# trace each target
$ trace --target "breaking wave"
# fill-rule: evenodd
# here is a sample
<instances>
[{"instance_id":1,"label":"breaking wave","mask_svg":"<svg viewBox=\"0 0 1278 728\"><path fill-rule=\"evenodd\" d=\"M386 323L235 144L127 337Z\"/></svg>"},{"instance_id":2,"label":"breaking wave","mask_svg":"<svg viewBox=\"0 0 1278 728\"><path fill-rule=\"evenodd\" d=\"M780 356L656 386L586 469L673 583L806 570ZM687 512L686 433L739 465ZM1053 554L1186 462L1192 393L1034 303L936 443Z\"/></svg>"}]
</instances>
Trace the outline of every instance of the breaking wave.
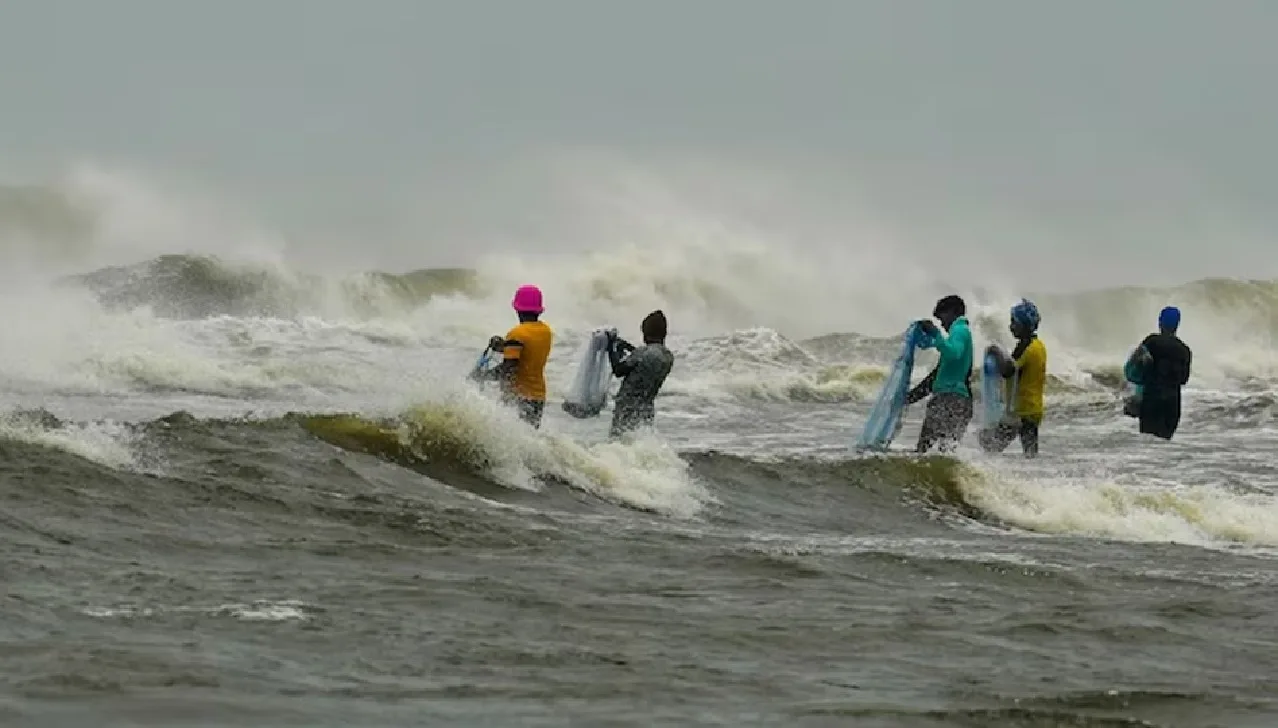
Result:
<instances>
[{"instance_id":1,"label":"breaking wave","mask_svg":"<svg viewBox=\"0 0 1278 728\"><path fill-rule=\"evenodd\" d=\"M1271 343L1278 330L1278 281L1206 279L1166 287L1126 287L1070 293L1039 292L1002 281L940 282L908 252L870 234L841 247L805 252L779 231L710 213L661 190L640 185L588 196L591 216L611 219L592 250L572 253L510 243L503 252L477 256L469 267L425 267L404 273L373 270L344 274L306 272L286 261L287 242L223 208L122 171L82 166L54 185L0 187L0 254L15 280L3 301L8 308L65 306L46 297L87 295L108 313L178 320L317 317L329 321L392 322L428 336L480 341L509 323L508 296L515 286L534 281L547 292L548 320L558 331L577 334L602 324L629 329L653 307L667 311L675 338L710 357L698 369L720 369L716 359L733 359L734 388L753 397L836 402L864 397L874 380L873 367L890 363L897 337L911 319L927 314L935 296L954 291L966 296L979 345L1006 340L1007 307L1022 295L1034 297L1044 315L1042 336L1049 349L1049 367L1062 387L1112 386L1120 360L1152 327L1160 307L1173 302L1185 312L1182 336L1195 348L1196 381L1259 389L1278 378L1278 361ZM32 260L57 262L54 290L38 291L26 273ZM742 372L757 358L775 359L777 376L761 382ZM792 351L786 360L753 330L777 331Z\"/></svg>"},{"instance_id":2,"label":"breaking wave","mask_svg":"<svg viewBox=\"0 0 1278 728\"><path fill-rule=\"evenodd\" d=\"M941 456L809 457L750 458L718 452L677 452L654 438L582 444L557 433L536 432L515 423L513 415L478 394L459 392L382 419L353 414L294 413L279 418L215 420L178 413L138 424L64 422L44 412L21 413L0 422L0 444L16 462L26 457L12 446L44 448L112 470L163 473L156 463L191 459L182 449L211 447L196 454L216 461L229 440L263 441L267 451L302 460L289 467L305 468L313 453L286 446L295 429L342 451L369 455L460 489L503 500L500 492L538 494L553 486L564 486L615 505L682 519L755 520L755 513L787 513L791 499L806 511L827 500L838 519L882 518L883 509L899 512L892 520L908 520L907 511L936 511L955 529L967 523L1034 534L1193 544L1211 548L1278 547L1278 497L1258 487L1161 482L1142 475L1098 473L1086 476L1052 476ZM240 434L215 436L226 429Z\"/></svg>"},{"instance_id":3,"label":"breaking wave","mask_svg":"<svg viewBox=\"0 0 1278 728\"><path fill-rule=\"evenodd\" d=\"M210 256L168 255L129 266L110 267L61 279L62 285L76 285L90 290L104 307L115 312L144 308L166 318L197 319L218 316L294 317L312 315L365 319L403 316L437 296L460 295L477 298L481 291L475 271L463 269L425 269L398 275L375 271L338 278L293 272L282 268L228 262Z\"/></svg>"}]
</instances>

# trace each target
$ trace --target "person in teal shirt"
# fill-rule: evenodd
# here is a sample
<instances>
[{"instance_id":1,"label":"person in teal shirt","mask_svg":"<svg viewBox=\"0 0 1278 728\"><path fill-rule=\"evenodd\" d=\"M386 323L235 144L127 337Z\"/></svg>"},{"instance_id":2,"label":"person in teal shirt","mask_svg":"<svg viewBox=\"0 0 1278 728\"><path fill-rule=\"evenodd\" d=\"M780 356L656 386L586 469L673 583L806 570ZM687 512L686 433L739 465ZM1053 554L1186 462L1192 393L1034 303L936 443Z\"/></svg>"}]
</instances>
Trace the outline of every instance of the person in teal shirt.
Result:
<instances>
[{"instance_id":1,"label":"person in teal shirt","mask_svg":"<svg viewBox=\"0 0 1278 728\"><path fill-rule=\"evenodd\" d=\"M916 451L923 454L935 447L942 451L953 451L962 438L973 416L973 399L971 385L974 353L971 334L967 319L965 302L958 295L949 295L938 301L931 315L941 322L943 333L930 319L917 322L927 338L921 348L935 348L939 355L938 364L921 383L909 392L907 403L914 403L930 396Z\"/></svg>"}]
</instances>

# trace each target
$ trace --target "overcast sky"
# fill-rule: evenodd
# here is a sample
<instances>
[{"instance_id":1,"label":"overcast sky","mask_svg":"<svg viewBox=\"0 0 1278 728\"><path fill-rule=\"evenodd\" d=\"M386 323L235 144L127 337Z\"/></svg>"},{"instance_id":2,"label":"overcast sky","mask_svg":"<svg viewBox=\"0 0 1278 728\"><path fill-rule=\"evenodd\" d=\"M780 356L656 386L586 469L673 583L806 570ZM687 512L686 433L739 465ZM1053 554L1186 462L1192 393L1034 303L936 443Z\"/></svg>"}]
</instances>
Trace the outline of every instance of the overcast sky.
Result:
<instances>
[{"instance_id":1,"label":"overcast sky","mask_svg":"<svg viewBox=\"0 0 1278 728\"><path fill-rule=\"evenodd\" d=\"M0 6L0 177L7 182L39 181L85 160L184 179L248 209L264 223L324 246L354 237L382 241L360 252L378 265L421 266L551 228L550 169L577 171L576 185L603 174L617 160L727 198L753 172L786 193L719 202L769 216L770 223L853 237L861 214L934 252L943 248L1075 262L1056 271L1087 283L1097 267L1159 276L1278 275L1271 237L1278 224L1276 181L1278 1L1140 0L830 0L464 1L392 0L4 0Z\"/></svg>"}]
</instances>

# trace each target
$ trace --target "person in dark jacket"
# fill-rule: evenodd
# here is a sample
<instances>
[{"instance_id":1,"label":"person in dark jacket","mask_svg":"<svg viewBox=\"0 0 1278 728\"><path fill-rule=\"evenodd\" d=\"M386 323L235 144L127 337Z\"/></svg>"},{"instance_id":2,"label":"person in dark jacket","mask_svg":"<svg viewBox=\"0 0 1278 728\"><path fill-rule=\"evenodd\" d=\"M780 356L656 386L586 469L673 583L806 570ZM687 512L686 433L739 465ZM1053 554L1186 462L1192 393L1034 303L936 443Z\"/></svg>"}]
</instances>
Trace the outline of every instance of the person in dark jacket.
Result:
<instances>
[{"instance_id":1,"label":"person in dark jacket","mask_svg":"<svg viewBox=\"0 0 1278 728\"><path fill-rule=\"evenodd\" d=\"M608 355L614 376L621 378L622 382L614 401L614 412L609 436L614 438L643 426L650 426L655 418L655 399L673 366L674 356L665 345L667 334L667 321L663 311L657 310L650 313L640 324L644 345L637 348L616 336L616 331L609 331Z\"/></svg>"},{"instance_id":2,"label":"person in dark jacket","mask_svg":"<svg viewBox=\"0 0 1278 728\"><path fill-rule=\"evenodd\" d=\"M1192 350L1176 335L1182 315L1176 307L1168 306L1159 313L1159 333L1149 335L1143 340L1136 354L1141 385L1139 407L1139 432L1168 440L1172 438L1177 429L1181 415L1181 388L1187 384L1191 374Z\"/></svg>"}]
</instances>

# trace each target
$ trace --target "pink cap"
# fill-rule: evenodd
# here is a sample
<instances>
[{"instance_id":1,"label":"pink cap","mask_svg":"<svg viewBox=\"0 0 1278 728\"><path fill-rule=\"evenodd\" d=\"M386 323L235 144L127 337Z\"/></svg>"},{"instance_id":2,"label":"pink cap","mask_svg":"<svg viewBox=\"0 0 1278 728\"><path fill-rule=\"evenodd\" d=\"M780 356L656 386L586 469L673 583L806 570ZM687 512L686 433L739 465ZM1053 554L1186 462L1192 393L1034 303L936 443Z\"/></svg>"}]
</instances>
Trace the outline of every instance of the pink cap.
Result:
<instances>
[{"instance_id":1,"label":"pink cap","mask_svg":"<svg viewBox=\"0 0 1278 728\"><path fill-rule=\"evenodd\" d=\"M537 287L532 285L524 285L517 289L512 300L512 305L515 311L521 313L534 313L539 314L544 312L542 291Z\"/></svg>"}]
</instances>

